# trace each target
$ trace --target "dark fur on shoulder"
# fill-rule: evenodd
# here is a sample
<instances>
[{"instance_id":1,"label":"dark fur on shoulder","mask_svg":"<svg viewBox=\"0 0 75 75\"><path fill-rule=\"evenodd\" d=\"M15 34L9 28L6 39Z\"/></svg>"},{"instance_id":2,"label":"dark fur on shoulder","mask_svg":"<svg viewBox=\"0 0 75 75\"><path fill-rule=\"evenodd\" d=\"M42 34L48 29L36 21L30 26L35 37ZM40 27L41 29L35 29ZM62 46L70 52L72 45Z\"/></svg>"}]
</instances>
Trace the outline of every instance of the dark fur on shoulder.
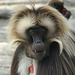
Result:
<instances>
[{"instance_id":1,"label":"dark fur on shoulder","mask_svg":"<svg viewBox=\"0 0 75 75\"><path fill-rule=\"evenodd\" d=\"M38 72L37 75L75 75L75 57L73 56L72 58L70 57L69 56L65 51L64 49L63 52L61 55L59 55L56 53L52 53L51 56L44 58L40 63L38 68Z\"/></svg>"}]
</instances>

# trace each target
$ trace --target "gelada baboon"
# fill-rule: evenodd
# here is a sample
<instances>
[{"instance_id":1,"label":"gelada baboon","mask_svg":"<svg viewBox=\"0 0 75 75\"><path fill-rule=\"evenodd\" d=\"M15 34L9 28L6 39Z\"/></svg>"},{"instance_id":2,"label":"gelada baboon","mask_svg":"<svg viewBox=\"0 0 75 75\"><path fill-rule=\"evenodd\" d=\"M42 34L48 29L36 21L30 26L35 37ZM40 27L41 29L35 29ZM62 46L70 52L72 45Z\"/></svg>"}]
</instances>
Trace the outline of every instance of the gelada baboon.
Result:
<instances>
[{"instance_id":1,"label":"gelada baboon","mask_svg":"<svg viewBox=\"0 0 75 75\"><path fill-rule=\"evenodd\" d=\"M48 5L42 6L37 8L37 7L28 8L26 7L20 10L15 14L14 14L10 20L9 31L9 35L8 33L9 39L9 41L14 44L17 43L18 43L17 46L12 63L11 70L11 75L75 75L75 32L69 29L67 22L71 15L71 12L67 10L64 6L63 2L60 0L52 0ZM65 8L65 12L64 10Z\"/></svg>"}]
</instances>

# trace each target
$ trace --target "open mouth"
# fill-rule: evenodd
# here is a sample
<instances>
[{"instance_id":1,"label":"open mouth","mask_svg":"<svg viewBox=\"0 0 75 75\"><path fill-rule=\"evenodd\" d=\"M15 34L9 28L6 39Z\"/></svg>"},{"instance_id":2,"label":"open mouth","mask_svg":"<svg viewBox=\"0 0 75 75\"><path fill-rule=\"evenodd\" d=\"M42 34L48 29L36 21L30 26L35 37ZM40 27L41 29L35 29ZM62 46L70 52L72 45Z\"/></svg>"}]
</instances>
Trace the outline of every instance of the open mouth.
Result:
<instances>
[{"instance_id":1,"label":"open mouth","mask_svg":"<svg viewBox=\"0 0 75 75\"><path fill-rule=\"evenodd\" d=\"M39 53L44 52L44 50L38 51L37 50L33 50L34 53Z\"/></svg>"}]
</instances>

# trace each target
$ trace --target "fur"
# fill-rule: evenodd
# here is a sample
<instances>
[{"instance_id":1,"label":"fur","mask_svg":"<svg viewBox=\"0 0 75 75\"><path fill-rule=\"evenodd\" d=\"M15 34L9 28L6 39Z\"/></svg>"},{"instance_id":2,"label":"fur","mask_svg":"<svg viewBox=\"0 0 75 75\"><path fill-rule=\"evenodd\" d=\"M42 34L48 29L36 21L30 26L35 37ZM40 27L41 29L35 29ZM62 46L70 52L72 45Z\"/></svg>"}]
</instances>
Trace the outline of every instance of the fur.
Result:
<instances>
[{"instance_id":1,"label":"fur","mask_svg":"<svg viewBox=\"0 0 75 75\"><path fill-rule=\"evenodd\" d=\"M67 22L65 21L67 21L60 13L59 14L57 10L49 6L45 6L35 9L30 9L24 10L24 9L20 11L17 11L19 12L15 14L11 19L9 29L9 40L11 41L15 40L16 42L18 38L20 42L21 38L23 41L23 37L25 39L27 39L26 35L22 35L24 34L24 30L25 32L28 28L33 27L38 23L41 27L42 26L46 27L49 31L48 38L56 38L56 34L58 39L59 36L63 37L68 30L67 26ZM55 33L56 32L55 36L53 33ZM49 21L47 22L44 21ZM53 36L50 36L51 35Z\"/></svg>"},{"instance_id":2,"label":"fur","mask_svg":"<svg viewBox=\"0 0 75 75\"><path fill-rule=\"evenodd\" d=\"M29 75L29 73L30 73L28 69L31 64L35 65L34 66L34 75L74 75L75 73L75 32L73 32L73 31L69 29L67 22L67 20L55 9L49 6L41 6L43 7L28 9L30 8L26 8L19 11L13 16L12 17L10 21L9 30L9 40L11 43L15 43L19 42L20 44L16 50L16 52L15 52L11 68L11 75ZM26 49L27 50L29 49L27 48L29 44L28 42L28 38L25 31L31 27L37 26L35 25L37 24L44 27L48 29L47 39L50 44L50 56L46 57L40 61L36 61L35 59L29 58L29 57L33 57L31 55L27 56L25 53ZM51 44L51 42L54 42L54 45ZM60 55L57 53L60 52ZM58 42L59 46L57 44Z\"/></svg>"}]
</instances>

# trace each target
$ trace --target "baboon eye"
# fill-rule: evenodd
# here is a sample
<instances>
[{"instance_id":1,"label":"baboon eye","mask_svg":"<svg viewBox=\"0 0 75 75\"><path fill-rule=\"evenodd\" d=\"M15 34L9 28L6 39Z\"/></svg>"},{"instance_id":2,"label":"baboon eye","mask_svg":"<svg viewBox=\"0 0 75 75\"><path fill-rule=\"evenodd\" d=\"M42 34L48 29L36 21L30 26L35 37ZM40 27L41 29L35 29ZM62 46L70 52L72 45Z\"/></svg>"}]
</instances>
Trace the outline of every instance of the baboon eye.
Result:
<instances>
[{"instance_id":1,"label":"baboon eye","mask_svg":"<svg viewBox=\"0 0 75 75\"><path fill-rule=\"evenodd\" d=\"M52 7L56 7L58 6L54 3L50 5L54 6Z\"/></svg>"},{"instance_id":2,"label":"baboon eye","mask_svg":"<svg viewBox=\"0 0 75 75\"><path fill-rule=\"evenodd\" d=\"M43 33L46 31L42 30L38 32L41 34L45 34Z\"/></svg>"},{"instance_id":3,"label":"baboon eye","mask_svg":"<svg viewBox=\"0 0 75 75\"><path fill-rule=\"evenodd\" d=\"M45 29L41 29L39 32L39 34L45 34L46 32L46 30Z\"/></svg>"},{"instance_id":4,"label":"baboon eye","mask_svg":"<svg viewBox=\"0 0 75 75\"><path fill-rule=\"evenodd\" d=\"M34 35L36 32L32 30L28 31L30 32L30 34Z\"/></svg>"}]
</instances>

